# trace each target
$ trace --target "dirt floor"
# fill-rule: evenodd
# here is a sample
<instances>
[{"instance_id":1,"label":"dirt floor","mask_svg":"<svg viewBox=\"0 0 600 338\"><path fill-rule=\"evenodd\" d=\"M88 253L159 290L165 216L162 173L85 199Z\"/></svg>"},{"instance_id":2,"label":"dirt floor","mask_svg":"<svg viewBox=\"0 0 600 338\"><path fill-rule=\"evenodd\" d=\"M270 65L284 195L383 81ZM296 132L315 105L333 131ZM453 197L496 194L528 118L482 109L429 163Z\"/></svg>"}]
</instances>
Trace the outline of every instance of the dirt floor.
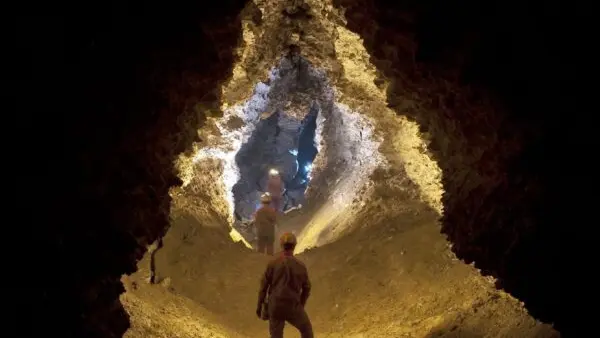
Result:
<instances>
[{"instance_id":1,"label":"dirt floor","mask_svg":"<svg viewBox=\"0 0 600 338\"><path fill-rule=\"evenodd\" d=\"M317 337L391 338L398 337L560 337L547 325L538 323L529 316L518 301L506 294L494 289L491 280L481 276L476 269L455 259L438 229L437 216L430 212L417 212L418 208L405 207L381 220L370 216L360 220L365 226L330 244L304 252L298 256L307 264L314 290L307 307ZM151 286L145 282L148 275L148 258L144 258L137 273L124 278L127 290L122 299L132 318L132 327L126 337L264 337L268 335L267 324L254 315L260 277L268 259L229 239L226 228L218 224L202 224L188 216L174 219L172 227L164 239L164 247L156 253L156 270L161 284ZM300 337L292 327L286 327L286 337Z\"/></svg>"}]
</instances>

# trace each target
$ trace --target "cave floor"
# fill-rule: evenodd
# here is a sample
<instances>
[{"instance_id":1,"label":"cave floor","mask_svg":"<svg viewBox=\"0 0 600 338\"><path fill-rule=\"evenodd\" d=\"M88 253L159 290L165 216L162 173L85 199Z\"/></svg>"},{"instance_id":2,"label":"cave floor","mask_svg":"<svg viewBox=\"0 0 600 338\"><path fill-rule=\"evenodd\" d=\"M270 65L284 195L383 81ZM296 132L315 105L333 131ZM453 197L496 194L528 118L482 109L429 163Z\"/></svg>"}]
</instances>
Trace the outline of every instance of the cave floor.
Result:
<instances>
[{"instance_id":1,"label":"cave floor","mask_svg":"<svg viewBox=\"0 0 600 338\"><path fill-rule=\"evenodd\" d=\"M550 326L538 323L526 313L519 301L494 288L491 280L480 275L476 269L455 259L439 230L435 215L406 208L393 215L343 237L333 243L303 252L299 256L307 265L314 290L306 306L317 337L560 337ZM156 285L147 285L148 267L147 257L140 262L140 271L124 278L127 291L121 299L131 316L132 326L125 337L265 337L268 332L266 323L256 318L254 313L260 277L268 259L229 239L226 232L216 225L175 220L164 239L164 247L156 253L157 275L163 281ZM300 337L289 324L286 328L286 337Z\"/></svg>"}]
</instances>

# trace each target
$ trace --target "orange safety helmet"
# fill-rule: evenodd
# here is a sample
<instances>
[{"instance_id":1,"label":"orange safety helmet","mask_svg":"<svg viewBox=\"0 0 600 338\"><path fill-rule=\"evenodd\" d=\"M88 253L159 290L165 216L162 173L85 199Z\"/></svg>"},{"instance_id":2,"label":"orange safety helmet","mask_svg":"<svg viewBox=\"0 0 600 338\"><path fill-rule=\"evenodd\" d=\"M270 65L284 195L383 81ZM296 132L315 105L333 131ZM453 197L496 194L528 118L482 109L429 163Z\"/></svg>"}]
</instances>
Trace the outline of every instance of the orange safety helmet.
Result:
<instances>
[{"instance_id":1,"label":"orange safety helmet","mask_svg":"<svg viewBox=\"0 0 600 338\"><path fill-rule=\"evenodd\" d=\"M267 192L263 194L262 194L260 198L261 203L266 204L271 203L272 199L271 193Z\"/></svg>"},{"instance_id":2,"label":"orange safety helmet","mask_svg":"<svg viewBox=\"0 0 600 338\"><path fill-rule=\"evenodd\" d=\"M280 245L283 246L287 244L288 245L296 246L297 242L297 238L296 237L293 233L289 232L285 232L280 238Z\"/></svg>"}]
</instances>

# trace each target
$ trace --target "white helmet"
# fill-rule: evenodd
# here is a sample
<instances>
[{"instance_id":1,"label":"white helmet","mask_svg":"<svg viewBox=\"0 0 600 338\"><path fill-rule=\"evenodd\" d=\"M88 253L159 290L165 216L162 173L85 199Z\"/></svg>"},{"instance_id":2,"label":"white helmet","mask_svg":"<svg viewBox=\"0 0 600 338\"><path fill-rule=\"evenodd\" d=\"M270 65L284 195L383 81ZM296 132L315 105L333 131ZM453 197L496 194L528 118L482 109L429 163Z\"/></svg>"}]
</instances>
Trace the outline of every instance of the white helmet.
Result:
<instances>
[{"instance_id":1,"label":"white helmet","mask_svg":"<svg viewBox=\"0 0 600 338\"><path fill-rule=\"evenodd\" d=\"M260 198L260 201L263 203L270 203L272 200L271 194L269 192L265 192L267 193L262 194Z\"/></svg>"}]
</instances>

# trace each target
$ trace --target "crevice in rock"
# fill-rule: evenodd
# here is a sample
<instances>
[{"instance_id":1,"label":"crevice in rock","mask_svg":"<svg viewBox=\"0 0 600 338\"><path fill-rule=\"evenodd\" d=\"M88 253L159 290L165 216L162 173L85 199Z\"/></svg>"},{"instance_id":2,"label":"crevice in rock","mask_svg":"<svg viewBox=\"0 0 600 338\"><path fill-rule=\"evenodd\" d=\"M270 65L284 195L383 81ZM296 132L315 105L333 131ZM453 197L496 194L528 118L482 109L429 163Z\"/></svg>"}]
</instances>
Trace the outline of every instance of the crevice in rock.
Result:
<instances>
[{"instance_id":1,"label":"crevice in rock","mask_svg":"<svg viewBox=\"0 0 600 338\"><path fill-rule=\"evenodd\" d=\"M163 245L162 237L161 237L147 249L150 257L149 266L149 283L152 284L156 284L157 280L156 279L156 255L157 251L161 249Z\"/></svg>"}]
</instances>

